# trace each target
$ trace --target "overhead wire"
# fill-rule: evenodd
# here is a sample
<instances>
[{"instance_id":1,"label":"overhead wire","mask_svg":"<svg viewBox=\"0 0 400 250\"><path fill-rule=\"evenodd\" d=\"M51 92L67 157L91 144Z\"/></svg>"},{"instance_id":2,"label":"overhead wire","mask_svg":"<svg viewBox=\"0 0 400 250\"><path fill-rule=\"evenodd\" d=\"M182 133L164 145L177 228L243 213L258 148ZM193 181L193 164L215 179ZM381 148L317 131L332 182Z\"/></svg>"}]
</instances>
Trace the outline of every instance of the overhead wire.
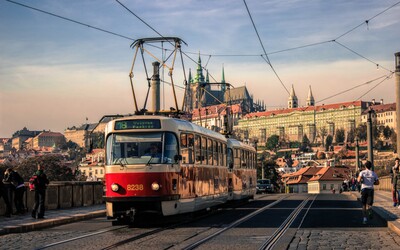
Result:
<instances>
[{"instance_id":1,"label":"overhead wire","mask_svg":"<svg viewBox=\"0 0 400 250\"><path fill-rule=\"evenodd\" d=\"M247 1L243 0L244 3L248 14L252 23L254 29L257 35L258 39L260 43L264 53L264 54L260 56L267 62L277 78L278 78L279 81L288 94L290 94L288 90L279 76L273 66L267 54L264 46L253 19L246 2ZM265 59L264 57L265 55Z\"/></svg>"},{"instance_id":2,"label":"overhead wire","mask_svg":"<svg viewBox=\"0 0 400 250\"><path fill-rule=\"evenodd\" d=\"M10 0L5 0L7 1L14 4L18 5L46 14L62 19L68 21L84 26L90 28L100 31L110 34L127 39L132 41L136 40L135 39L113 32L100 28L94 26L78 21L68 18L62 16L46 11L27 5L17 2Z\"/></svg>"},{"instance_id":3,"label":"overhead wire","mask_svg":"<svg viewBox=\"0 0 400 250\"><path fill-rule=\"evenodd\" d=\"M388 78L388 76L384 75L385 76L381 76L372 80L370 80L366 82L362 83L350 88L327 97L320 100L316 101L316 103L319 103L332 98L337 96L351 91L355 89L363 86L366 85L370 84L380 79L384 78L383 80L389 79Z\"/></svg>"},{"instance_id":4,"label":"overhead wire","mask_svg":"<svg viewBox=\"0 0 400 250\"><path fill-rule=\"evenodd\" d=\"M264 58L262 54L261 57L271 66L272 66L270 61L268 55L304 48L318 45L331 42L335 42L337 44L353 53L362 58L372 63L381 68L393 73L394 72L386 68L366 57L337 41L339 39L365 24L368 24L372 20L382 14L386 12L396 6L400 4L400 1L399 1L382 11L351 29L340 35L334 39L300 46L276 51L268 53L267 54L265 50L256 28L253 20L246 4L245 0L244 2L248 11L249 15L263 48L266 58ZM11 3L43 13L49 15L68 21L90 28L103 32L116 36L129 40L134 41L135 39L88 24L59 15L40 9L24 4L11 0L5 0ZM258 57L261 55L251 54L200 54L209 56L208 62L210 60L211 56L216 57ZM151 29L159 35L163 37L159 32L152 27L140 17L131 11L117 0L115 0L119 3L126 9L141 21ZM198 63L187 54L199 54L194 52L181 52L192 61L197 64ZM215 78L210 74L208 75L216 82ZM150 44L148 45L156 48L160 47ZM284 85L283 86L288 93L288 91Z\"/></svg>"},{"instance_id":5,"label":"overhead wire","mask_svg":"<svg viewBox=\"0 0 400 250\"><path fill-rule=\"evenodd\" d=\"M392 74L391 74L384 79L379 82L369 90L359 97L357 100L361 100L362 96L363 97L377 87L386 80L390 79L393 75L394 73L393 71Z\"/></svg>"}]
</instances>

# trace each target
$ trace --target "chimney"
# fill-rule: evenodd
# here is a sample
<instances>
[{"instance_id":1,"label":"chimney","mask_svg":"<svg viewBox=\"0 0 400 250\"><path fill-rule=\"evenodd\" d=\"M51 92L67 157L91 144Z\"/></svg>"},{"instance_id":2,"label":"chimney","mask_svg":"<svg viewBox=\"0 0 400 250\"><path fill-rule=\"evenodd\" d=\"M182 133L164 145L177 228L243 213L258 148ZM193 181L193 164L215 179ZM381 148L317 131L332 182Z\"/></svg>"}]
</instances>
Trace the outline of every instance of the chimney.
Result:
<instances>
[{"instance_id":1,"label":"chimney","mask_svg":"<svg viewBox=\"0 0 400 250\"><path fill-rule=\"evenodd\" d=\"M383 99L380 99L380 104L383 105L384 103L383 104Z\"/></svg>"},{"instance_id":2,"label":"chimney","mask_svg":"<svg viewBox=\"0 0 400 250\"><path fill-rule=\"evenodd\" d=\"M375 99L372 99L372 105L373 105L377 104L375 103Z\"/></svg>"},{"instance_id":3,"label":"chimney","mask_svg":"<svg viewBox=\"0 0 400 250\"><path fill-rule=\"evenodd\" d=\"M158 113L160 110L160 84L159 71L159 67L160 63L156 61L152 63L153 67L153 75L151 79L152 99L152 110L154 113Z\"/></svg>"}]
</instances>

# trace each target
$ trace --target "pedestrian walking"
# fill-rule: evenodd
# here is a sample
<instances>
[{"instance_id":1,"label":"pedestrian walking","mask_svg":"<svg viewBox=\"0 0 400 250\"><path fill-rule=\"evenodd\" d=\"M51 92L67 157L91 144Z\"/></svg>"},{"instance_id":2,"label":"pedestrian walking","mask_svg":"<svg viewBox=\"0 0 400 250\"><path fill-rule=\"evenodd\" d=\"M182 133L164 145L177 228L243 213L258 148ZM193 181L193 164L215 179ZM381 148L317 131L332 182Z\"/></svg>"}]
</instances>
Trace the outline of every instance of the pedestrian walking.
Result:
<instances>
[{"instance_id":1,"label":"pedestrian walking","mask_svg":"<svg viewBox=\"0 0 400 250\"><path fill-rule=\"evenodd\" d=\"M11 181L14 187L15 187L14 194L14 201L15 207L17 211L17 214L24 214L25 212L25 206L23 201L23 197L26 189L23 178L17 172L12 169L10 169L9 172L11 177Z\"/></svg>"},{"instance_id":2,"label":"pedestrian walking","mask_svg":"<svg viewBox=\"0 0 400 250\"><path fill-rule=\"evenodd\" d=\"M371 170L372 168L372 164L369 160L365 164L365 169L362 171L360 173L357 180L361 183L361 201L363 206L362 210L363 216L363 224L366 224L368 220L367 215L371 220L372 218L372 207L374 199L374 185L379 185L379 181L378 177L375 172Z\"/></svg>"},{"instance_id":3,"label":"pedestrian walking","mask_svg":"<svg viewBox=\"0 0 400 250\"><path fill-rule=\"evenodd\" d=\"M5 196L8 201L8 205L6 202L7 207L5 216L10 217L13 212L12 209L12 205L11 203L13 199L13 193L15 188L12 183L12 178L11 173L12 169L8 167L4 173L4 174L2 182L3 184L3 192L4 198Z\"/></svg>"},{"instance_id":4,"label":"pedestrian walking","mask_svg":"<svg viewBox=\"0 0 400 250\"><path fill-rule=\"evenodd\" d=\"M3 198L4 201L6 206L6 210L5 215L6 217L10 217L12 212L12 207L9 199L8 196L5 186L3 183L4 175L4 173L1 169L0 171L0 198Z\"/></svg>"},{"instance_id":5,"label":"pedestrian walking","mask_svg":"<svg viewBox=\"0 0 400 250\"><path fill-rule=\"evenodd\" d=\"M400 172L399 165L400 160L399 158L395 158L395 165L391 168L390 172L392 179L391 177L392 187L392 192L393 206L395 207L399 205L400 205L399 202L398 190L396 187L397 178L397 174Z\"/></svg>"},{"instance_id":6,"label":"pedestrian walking","mask_svg":"<svg viewBox=\"0 0 400 250\"><path fill-rule=\"evenodd\" d=\"M49 184L49 180L48 180L46 175L43 170L42 166L39 163L37 166L37 170L30 180L31 184L34 186L35 198L35 203L32 212L32 216L33 218L42 219L44 218L45 210L45 198L47 185Z\"/></svg>"}]
</instances>

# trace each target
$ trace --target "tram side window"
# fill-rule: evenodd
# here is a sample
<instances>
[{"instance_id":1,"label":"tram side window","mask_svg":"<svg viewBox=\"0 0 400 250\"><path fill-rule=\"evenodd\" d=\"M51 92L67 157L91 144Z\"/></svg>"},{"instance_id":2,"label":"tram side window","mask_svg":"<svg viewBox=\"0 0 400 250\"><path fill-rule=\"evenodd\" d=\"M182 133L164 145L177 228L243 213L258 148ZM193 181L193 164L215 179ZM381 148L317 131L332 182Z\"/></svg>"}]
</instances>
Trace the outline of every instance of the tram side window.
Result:
<instances>
[{"instance_id":1,"label":"tram side window","mask_svg":"<svg viewBox=\"0 0 400 250\"><path fill-rule=\"evenodd\" d=\"M207 154L207 139L204 137L202 137L202 156L204 157L204 161L203 163L205 164L209 164Z\"/></svg>"},{"instance_id":2,"label":"tram side window","mask_svg":"<svg viewBox=\"0 0 400 250\"><path fill-rule=\"evenodd\" d=\"M234 149L234 165L236 168L240 168L240 163L241 165L240 158L240 150L236 149Z\"/></svg>"},{"instance_id":3,"label":"tram side window","mask_svg":"<svg viewBox=\"0 0 400 250\"><path fill-rule=\"evenodd\" d=\"M229 168L233 167L231 168L233 168L234 161L234 157L233 150L230 148L228 148L227 157L227 163ZM226 144L225 147L226 149Z\"/></svg>"},{"instance_id":4,"label":"tram side window","mask_svg":"<svg viewBox=\"0 0 400 250\"><path fill-rule=\"evenodd\" d=\"M219 159L219 164L220 166L224 166L224 160L223 147L223 143L218 143L218 147Z\"/></svg>"},{"instance_id":5,"label":"tram side window","mask_svg":"<svg viewBox=\"0 0 400 250\"><path fill-rule=\"evenodd\" d=\"M241 166L240 164L241 168L246 167L245 158L244 150L240 150L241 153L239 154L241 155L240 158Z\"/></svg>"},{"instance_id":6,"label":"tram side window","mask_svg":"<svg viewBox=\"0 0 400 250\"><path fill-rule=\"evenodd\" d=\"M222 165L226 166L227 160L226 161L227 157L227 146L226 144L222 144L222 150L223 158L222 156L223 163Z\"/></svg>"},{"instance_id":7,"label":"tram side window","mask_svg":"<svg viewBox=\"0 0 400 250\"><path fill-rule=\"evenodd\" d=\"M195 135L195 155L196 159L195 163L197 164L201 164L202 162L201 145L201 137L197 135Z\"/></svg>"},{"instance_id":8,"label":"tram side window","mask_svg":"<svg viewBox=\"0 0 400 250\"><path fill-rule=\"evenodd\" d=\"M182 159L182 163L191 164L193 164L194 158L194 149L193 151L194 141L193 134L189 134L183 133L181 135L181 149Z\"/></svg>"},{"instance_id":9,"label":"tram side window","mask_svg":"<svg viewBox=\"0 0 400 250\"><path fill-rule=\"evenodd\" d=\"M218 148L219 148L218 144L220 144L216 141L213 141L213 146L214 144L213 151L213 156L214 154L213 161L213 165L216 166L218 165L219 160L218 155L219 157L218 152Z\"/></svg>"},{"instance_id":10,"label":"tram side window","mask_svg":"<svg viewBox=\"0 0 400 250\"><path fill-rule=\"evenodd\" d=\"M213 164L213 141L210 139L206 140L208 141L207 148L208 146L208 164L211 165Z\"/></svg>"}]
</instances>

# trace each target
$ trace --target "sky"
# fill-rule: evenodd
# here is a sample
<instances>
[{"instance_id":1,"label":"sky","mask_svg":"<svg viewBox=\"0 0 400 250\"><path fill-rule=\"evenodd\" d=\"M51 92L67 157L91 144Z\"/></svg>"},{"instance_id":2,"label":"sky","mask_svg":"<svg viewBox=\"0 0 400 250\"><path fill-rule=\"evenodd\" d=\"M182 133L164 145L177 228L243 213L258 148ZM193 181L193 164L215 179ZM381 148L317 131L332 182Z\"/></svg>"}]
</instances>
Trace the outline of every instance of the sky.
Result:
<instances>
[{"instance_id":1,"label":"sky","mask_svg":"<svg viewBox=\"0 0 400 250\"><path fill-rule=\"evenodd\" d=\"M33 0L0 1L0 138L9 138L15 132L25 127L31 130L49 130L63 133L66 128L96 122L104 115L135 113L129 77L133 61L134 50L130 46L135 39L160 36L181 38L186 44L182 45L184 66L178 56L173 73L175 85L182 86L184 81L183 67L187 76L188 70L195 71L199 55L213 82L219 82L224 68L226 81L237 87L245 85L256 100L264 100L268 110L287 107L288 93L293 85L301 106L305 105L310 85L317 105L358 100L368 101L383 99L385 103L395 102L394 52L400 52L400 2L396 0L365 1L341 0L332 1L320 0L203 0L156 0L152 1L144 0L95 1L91 0ZM134 84L139 106L143 106L143 101L148 89L142 60L137 59L134 65ZM162 106L167 109L173 105L171 88L164 83ZM160 45L147 48L158 59L170 53L169 44L164 43L164 50L159 49ZM155 60L146 54L146 67L151 70L151 62ZM182 102L183 90L177 88L178 102ZM162 78L170 81L166 69L162 73Z\"/></svg>"}]
</instances>

